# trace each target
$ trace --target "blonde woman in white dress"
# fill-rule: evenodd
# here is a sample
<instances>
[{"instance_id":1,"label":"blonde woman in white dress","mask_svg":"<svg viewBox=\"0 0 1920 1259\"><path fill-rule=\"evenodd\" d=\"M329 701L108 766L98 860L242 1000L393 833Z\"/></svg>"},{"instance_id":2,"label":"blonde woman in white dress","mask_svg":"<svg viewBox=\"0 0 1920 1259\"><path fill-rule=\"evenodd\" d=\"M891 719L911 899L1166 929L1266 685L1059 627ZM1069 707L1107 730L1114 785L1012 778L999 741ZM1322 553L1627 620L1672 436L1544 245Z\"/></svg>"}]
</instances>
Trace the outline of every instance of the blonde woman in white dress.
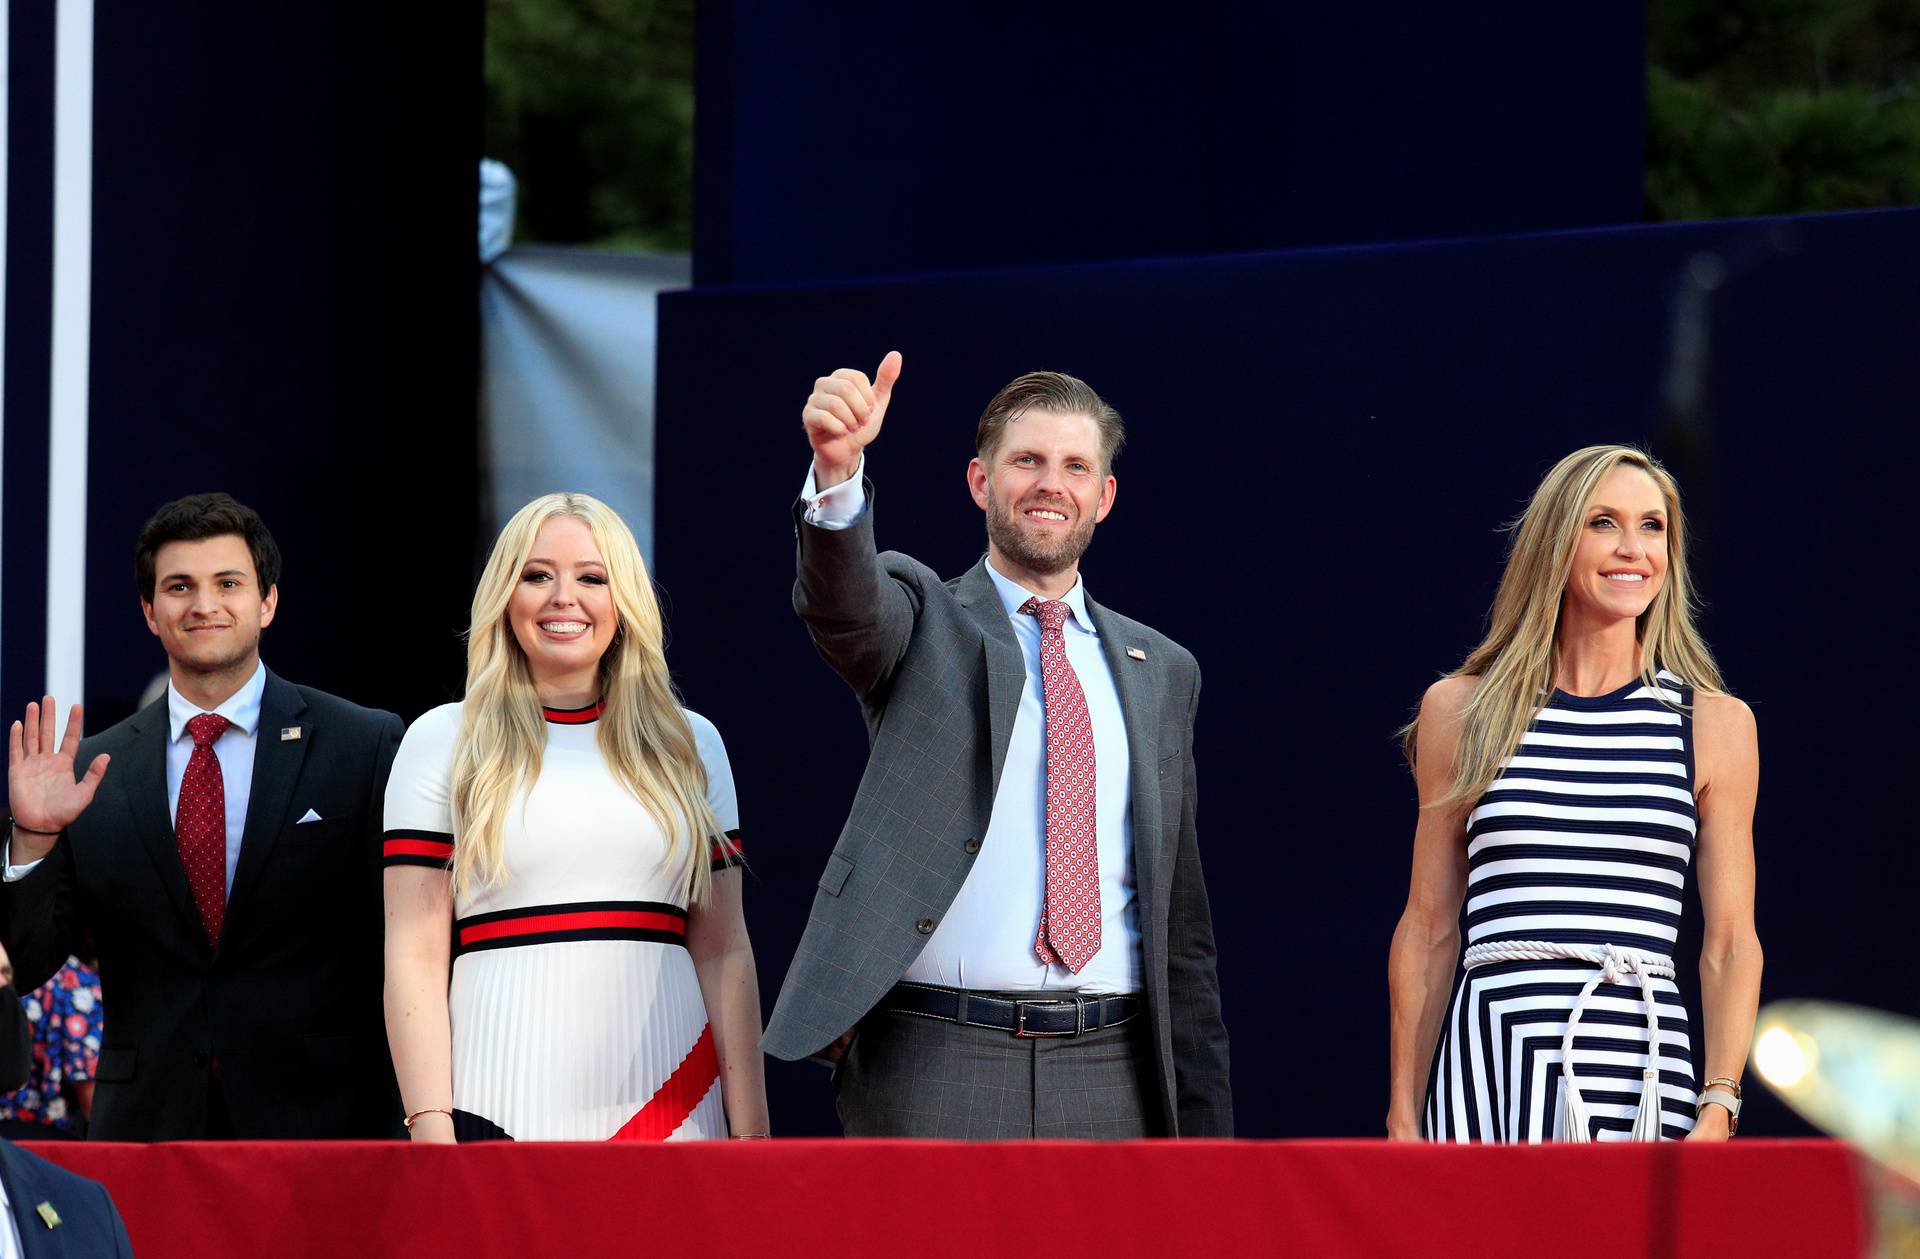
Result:
<instances>
[{"instance_id":1,"label":"blonde woman in white dress","mask_svg":"<svg viewBox=\"0 0 1920 1259\"><path fill-rule=\"evenodd\" d=\"M765 1136L768 1131L757 980L743 917L737 805L724 745L709 721L680 707L667 677L658 604L631 532L607 506L584 494L553 494L527 504L503 529L474 596L465 700L429 711L409 728L393 767L385 808L386 1020L409 1131L415 1141L669 1139Z\"/></svg>"}]
</instances>

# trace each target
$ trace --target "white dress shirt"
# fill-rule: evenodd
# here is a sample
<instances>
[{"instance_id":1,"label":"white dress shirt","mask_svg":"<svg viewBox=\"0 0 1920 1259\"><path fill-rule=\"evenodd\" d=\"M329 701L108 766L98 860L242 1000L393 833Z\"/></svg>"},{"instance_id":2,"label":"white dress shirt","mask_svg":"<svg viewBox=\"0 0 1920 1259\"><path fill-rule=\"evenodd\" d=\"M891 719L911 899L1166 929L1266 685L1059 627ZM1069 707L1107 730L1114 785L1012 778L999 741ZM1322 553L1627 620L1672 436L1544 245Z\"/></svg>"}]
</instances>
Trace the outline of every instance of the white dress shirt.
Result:
<instances>
[{"instance_id":1,"label":"white dress shirt","mask_svg":"<svg viewBox=\"0 0 1920 1259\"><path fill-rule=\"evenodd\" d=\"M843 530L857 523L865 513L866 503L863 486L865 461L864 452L852 476L835 486L822 490L817 489L814 469L810 463L800 497L807 505L803 517L807 523L831 531Z\"/></svg>"},{"instance_id":2,"label":"white dress shirt","mask_svg":"<svg viewBox=\"0 0 1920 1259\"><path fill-rule=\"evenodd\" d=\"M1131 790L1129 745L1117 686L1088 613L1083 585L1078 579L1064 598L1073 612L1062 627L1066 655L1082 687L1095 740L1096 780L1096 832L1102 919L1101 947L1078 974L1040 960L1033 948L1045 894L1046 761L1044 692L1038 618L1017 611L1030 597L1041 598L1000 573L989 559L986 565L1024 655L1026 679L982 847L953 904L903 978L982 991L1069 990L1092 992L1138 992L1142 984L1137 890L1131 856ZM823 492L817 490L810 467L803 489L804 520L828 531L851 527L865 514L864 460L852 478Z\"/></svg>"},{"instance_id":3,"label":"white dress shirt","mask_svg":"<svg viewBox=\"0 0 1920 1259\"><path fill-rule=\"evenodd\" d=\"M6 1221L4 1227L0 1227L0 1259L17 1259L23 1252L18 1221L13 1214L12 1207L4 1181L0 1178L0 1214L4 1214Z\"/></svg>"},{"instance_id":4,"label":"white dress shirt","mask_svg":"<svg viewBox=\"0 0 1920 1259\"><path fill-rule=\"evenodd\" d=\"M230 724L212 746L222 774L226 820L226 891L230 896L247 814L266 672L262 662L245 684L212 712L227 718ZM186 728L187 722L204 711L181 696L169 680L167 691L169 730L166 761L168 819L176 815L182 780L193 749L193 741ZM38 861L13 866L8 838L4 879L9 883L23 878L38 865Z\"/></svg>"}]
</instances>

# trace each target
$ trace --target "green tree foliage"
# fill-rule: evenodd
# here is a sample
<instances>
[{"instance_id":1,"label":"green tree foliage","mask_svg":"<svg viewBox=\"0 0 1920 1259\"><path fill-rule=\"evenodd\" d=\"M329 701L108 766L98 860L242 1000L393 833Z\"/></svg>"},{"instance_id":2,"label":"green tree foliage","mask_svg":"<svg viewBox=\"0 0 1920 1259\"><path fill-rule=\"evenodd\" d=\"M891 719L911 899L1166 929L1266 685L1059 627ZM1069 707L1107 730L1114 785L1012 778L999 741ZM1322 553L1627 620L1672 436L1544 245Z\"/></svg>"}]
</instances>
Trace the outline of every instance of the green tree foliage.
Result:
<instances>
[{"instance_id":1,"label":"green tree foliage","mask_svg":"<svg viewBox=\"0 0 1920 1259\"><path fill-rule=\"evenodd\" d=\"M1648 47L1646 201L1650 219L1670 220L1852 209L1920 202L1920 0L1648 0Z\"/></svg>"},{"instance_id":2,"label":"green tree foliage","mask_svg":"<svg viewBox=\"0 0 1920 1259\"><path fill-rule=\"evenodd\" d=\"M694 0L487 0L485 152L509 165L519 179L517 240L684 252L692 246Z\"/></svg>"}]
</instances>

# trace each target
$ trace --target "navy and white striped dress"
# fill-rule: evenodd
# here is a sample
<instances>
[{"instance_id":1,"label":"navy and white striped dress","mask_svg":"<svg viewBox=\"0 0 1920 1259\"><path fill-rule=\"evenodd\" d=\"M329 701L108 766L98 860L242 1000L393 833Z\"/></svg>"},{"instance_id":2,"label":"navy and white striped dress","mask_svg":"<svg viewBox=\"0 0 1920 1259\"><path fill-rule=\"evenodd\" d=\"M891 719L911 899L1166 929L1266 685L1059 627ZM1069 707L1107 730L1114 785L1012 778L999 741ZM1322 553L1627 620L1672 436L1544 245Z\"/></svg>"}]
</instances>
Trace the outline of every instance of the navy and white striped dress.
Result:
<instances>
[{"instance_id":1,"label":"navy and white striped dress","mask_svg":"<svg viewBox=\"0 0 1920 1259\"><path fill-rule=\"evenodd\" d=\"M1517 752L1467 817L1469 872L1464 914L1467 946L1530 941L1671 956L1696 832L1690 687L1663 669L1654 688L1639 680L1608 695L1583 699L1555 690L1527 731ZM1429 1078L1425 1129L1432 1140L1516 1143L1566 1139L1561 1061L1563 1037L1575 998L1599 969L1589 960L1499 960L1465 969L1458 977ZM1601 982L1583 1008L1573 1046L1574 1074L1595 1140L1626 1140L1635 1119L1648 1060L1648 1021L1641 986ZM1661 1138L1680 1139L1693 1127L1696 1092L1686 1012L1674 982L1654 978Z\"/></svg>"}]
</instances>

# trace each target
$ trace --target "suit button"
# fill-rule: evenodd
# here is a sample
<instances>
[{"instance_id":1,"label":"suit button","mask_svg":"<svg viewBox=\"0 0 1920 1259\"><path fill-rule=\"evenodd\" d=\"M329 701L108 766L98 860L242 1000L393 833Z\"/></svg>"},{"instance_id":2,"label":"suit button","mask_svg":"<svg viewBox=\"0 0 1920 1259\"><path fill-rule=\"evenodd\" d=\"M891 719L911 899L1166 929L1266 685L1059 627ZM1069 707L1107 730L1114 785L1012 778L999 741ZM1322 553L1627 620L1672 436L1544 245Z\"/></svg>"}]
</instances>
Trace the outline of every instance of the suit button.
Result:
<instances>
[{"instance_id":1,"label":"suit button","mask_svg":"<svg viewBox=\"0 0 1920 1259\"><path fill-rule=\"evenodd\" d=\"M192 1054L192 1061L197 1065L207 1065L210 1060L210 1055L208 1051L204 1050L195 1050Z\"/></svg>"},{"instance_id":2,"label":"suit button","mask_svg":"<svg viewBox=\"0 0 1920 1259\"><path fill-rule=\"evenodd\" d=\"M965 841L963 845L964 850L968 855L977 854L980 850L982 845L980 839L975 836L970 836Z\"/></svg>"},{"instance_id":3,"label":"suit button","mask_svg":"<svg viewBox=\"0 0 1920 1259\"><path fill-rule=\"evenodd\" d=\"M918 933L924 935L928 935L933 932L935 925L934 920L930 918L922 918L916 922L915 926Z\"/></svg>"}]
</instances>

